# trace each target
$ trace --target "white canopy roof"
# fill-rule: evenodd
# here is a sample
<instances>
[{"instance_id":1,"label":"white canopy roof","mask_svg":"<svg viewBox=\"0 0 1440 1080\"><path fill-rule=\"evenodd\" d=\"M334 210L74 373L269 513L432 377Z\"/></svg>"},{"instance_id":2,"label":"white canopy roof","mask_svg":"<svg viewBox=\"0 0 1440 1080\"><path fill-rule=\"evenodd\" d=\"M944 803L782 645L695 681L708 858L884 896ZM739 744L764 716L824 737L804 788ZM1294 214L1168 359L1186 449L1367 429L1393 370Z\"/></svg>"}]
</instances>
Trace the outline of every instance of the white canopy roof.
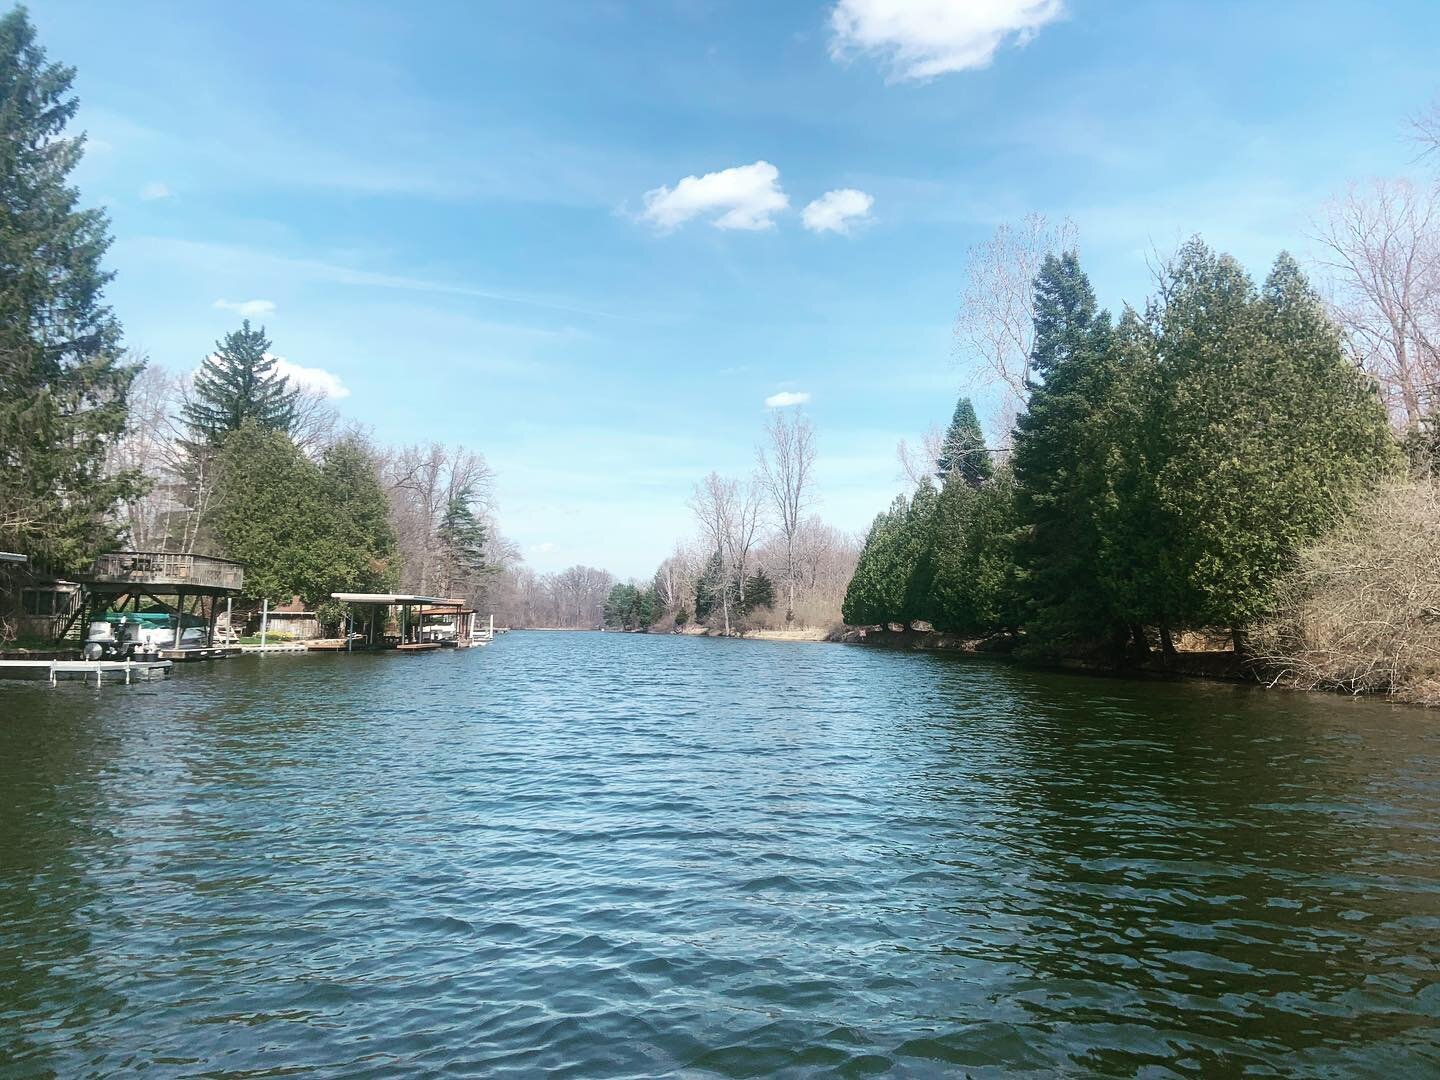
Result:
<instances>
[{"instance_id":1,"label":"white canopy roof","mask_svg":"<svg viewBox=\"0 0 1440 1080\"><path fill-rule=\"evenodd\" d=\"M338 593L331 593L333 599L348 603L387 605L419 605L457 607L463 605L464 601L446 598L440 598L406 594L368 593Z\"/></svg>"}]
</instances>

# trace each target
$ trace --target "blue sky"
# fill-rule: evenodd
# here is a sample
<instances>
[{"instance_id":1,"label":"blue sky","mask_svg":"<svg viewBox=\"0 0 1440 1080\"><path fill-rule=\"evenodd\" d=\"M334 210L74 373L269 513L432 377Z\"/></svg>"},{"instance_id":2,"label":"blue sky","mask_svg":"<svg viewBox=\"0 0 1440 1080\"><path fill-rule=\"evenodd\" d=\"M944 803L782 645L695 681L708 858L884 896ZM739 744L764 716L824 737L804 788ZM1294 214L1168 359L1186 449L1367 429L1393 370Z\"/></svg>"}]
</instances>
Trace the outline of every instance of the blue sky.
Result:
<instances>
[{"instance_id":1,"label":"blue sky","mask_svg":"<svg viewBox=\"0 0 1440 1080\"><path fill-rule=\"evenodd\" d=\"M250 302L288 362L327 373L349 392L335 404L386 442L457 441L485 452L496 471L500 523L540 571L583 562L644 576L692 526L685 505L692 483L710 470L748 472L771 395L804 393L820 439L820 511L837 526L861 530L900 488L894 443L948 417L966 372L951 338L968 246L1031 210L1075 221L1085 262L1105 303L1141 302L1147 290L1146 254L1198 232L1261 274L1279 249L1310 254L1310 219L1347 181L1414 170L1404 122L1440 91L1440 4L1414 3L1119 3L1090 0L850 0L815 2L175 4L36 2L31 11L51 56L77 66L82 123L93 143L77 177L86 201L108 206L114 228L112 300L132 344L175 371L193 368Z\"/></svg>"}]
</instances>

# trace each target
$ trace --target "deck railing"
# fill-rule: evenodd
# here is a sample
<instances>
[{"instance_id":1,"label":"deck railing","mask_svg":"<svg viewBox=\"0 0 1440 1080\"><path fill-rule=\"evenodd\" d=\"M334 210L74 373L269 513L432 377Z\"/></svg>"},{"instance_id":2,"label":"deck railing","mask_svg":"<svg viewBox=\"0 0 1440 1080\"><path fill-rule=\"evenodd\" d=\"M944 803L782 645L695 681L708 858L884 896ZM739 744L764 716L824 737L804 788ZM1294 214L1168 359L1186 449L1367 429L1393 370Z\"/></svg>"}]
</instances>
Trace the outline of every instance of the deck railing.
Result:
<instances>
[{"instance_id":1,"label":"deck railing","mask_svg":"<svg viewBox=\"0 0 1440 1080\"><path fill-rule=\"evenodd\" d=\"M145 585L194 586L205 588L241 589L243 585L243 565L227 560L192 554L161 552L118 552L98 556L93 564L92 577L99 582Z\"/></svg>"}]
</instances>

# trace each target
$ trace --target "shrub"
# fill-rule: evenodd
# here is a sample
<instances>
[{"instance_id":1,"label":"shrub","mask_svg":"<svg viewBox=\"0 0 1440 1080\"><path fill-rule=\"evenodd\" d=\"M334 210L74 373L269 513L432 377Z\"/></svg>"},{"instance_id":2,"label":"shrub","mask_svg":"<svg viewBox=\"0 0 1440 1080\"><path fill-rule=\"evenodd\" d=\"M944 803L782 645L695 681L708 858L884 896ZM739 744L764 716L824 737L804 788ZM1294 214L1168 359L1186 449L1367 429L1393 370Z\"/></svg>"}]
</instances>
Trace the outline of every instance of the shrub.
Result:
<instances>
[{"instance_id":1,"label":"shrub","mask_svg":"<svg viewBox=\"0 0 1440 1080\"><path fill-rule=\"evenodd\" d=\"M1440 704L1440 486L1428 480L1389 483L1372 494L1339 526L1301 553L1296 567L1280 584L1274 614L1259 625L1253 637L1257 656L1274 678L1308 688L1344 689L1355 693L1380 692L1423 704Z\"/></svg>"}]
</instances>

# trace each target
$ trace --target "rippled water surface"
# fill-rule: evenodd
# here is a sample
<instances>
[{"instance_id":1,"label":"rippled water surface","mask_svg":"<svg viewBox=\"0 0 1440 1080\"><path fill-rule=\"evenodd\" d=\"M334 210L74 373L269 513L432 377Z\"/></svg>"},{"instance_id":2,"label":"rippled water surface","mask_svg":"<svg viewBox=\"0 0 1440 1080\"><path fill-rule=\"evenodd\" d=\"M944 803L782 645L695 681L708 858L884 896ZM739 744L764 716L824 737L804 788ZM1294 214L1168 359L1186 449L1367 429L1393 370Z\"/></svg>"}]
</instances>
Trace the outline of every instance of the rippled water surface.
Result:
<instances>
[{"instance_id":1,"label":"rippled water surface","mask_svg":"<svg viewBox=\"0 0 1440 1080\"><path fill-rule=\"evenodd\" d=\"M1440 725L1434 715L1381 705L1226 688L1045 675L974 659L896 654L856 647L607 635L514 633L485 650L412 656L275 656L186 669L168 683L110 688L0 684L0 1071L7 1075L269 1075L307 1069L323 1075L636 1075L1239 1074L1416 1076L1440 1071Z\"/></svg>"}]
</instances>

